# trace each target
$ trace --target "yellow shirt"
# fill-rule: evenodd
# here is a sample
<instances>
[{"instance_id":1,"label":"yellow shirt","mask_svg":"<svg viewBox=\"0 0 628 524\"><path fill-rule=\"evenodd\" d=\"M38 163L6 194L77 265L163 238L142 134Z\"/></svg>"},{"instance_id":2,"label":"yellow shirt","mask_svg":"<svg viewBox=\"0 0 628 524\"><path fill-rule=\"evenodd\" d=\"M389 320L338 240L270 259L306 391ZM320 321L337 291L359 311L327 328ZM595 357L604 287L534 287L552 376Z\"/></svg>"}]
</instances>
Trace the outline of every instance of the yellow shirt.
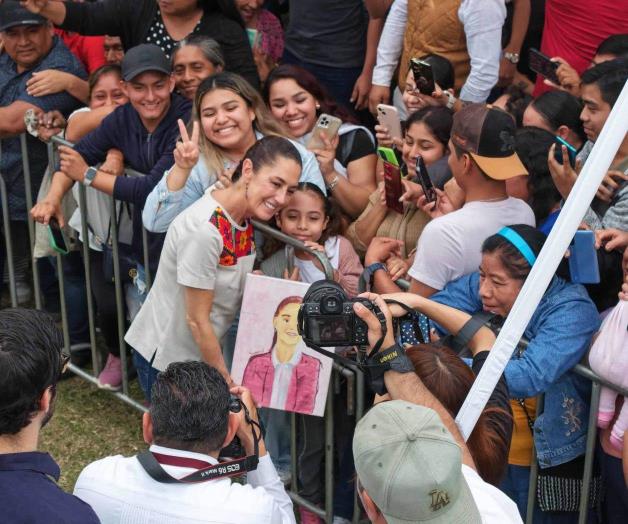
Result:
<instances>
[{"instance_id":1,"label":"yellow shirt","mask_svg":"<svg viewBox=\"0 0 628 524\"><path fill-rule=\"evenodd\" d=\"M517 400L510 400L514 419L514 424L508 461L509 464L520 466L530 466L532 462L533 441L533 437L525 411ZM525 407L530 418L534 421L536 416L536 406L537 402L536 398L528 398L524 400Z\"/></svg>"}]
</instances>

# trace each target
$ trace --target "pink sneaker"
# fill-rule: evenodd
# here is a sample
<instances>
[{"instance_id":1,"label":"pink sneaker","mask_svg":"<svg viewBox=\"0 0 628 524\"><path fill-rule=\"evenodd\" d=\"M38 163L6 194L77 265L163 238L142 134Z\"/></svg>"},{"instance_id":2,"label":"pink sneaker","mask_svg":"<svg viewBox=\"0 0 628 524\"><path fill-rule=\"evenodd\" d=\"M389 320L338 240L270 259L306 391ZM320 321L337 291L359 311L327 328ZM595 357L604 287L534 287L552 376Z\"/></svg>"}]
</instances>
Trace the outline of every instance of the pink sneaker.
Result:
<instances>
[{"instance_id":1,"label":"pink sneaker","mask_svg":"<svg viewBox=\"0 0 628 524\"><path fill-rule=\"evenodd\" d=\"M303 524L321 524L323 521L314 513L308 510L303 507L299 507L300 523Z\"/></svg>"},{"instance_id":2,"label":"pink sneaker","mask_svg":"<svg viewBox=\"0 0 628 524\"><path fill-rule=\"evenodd\" d=\"M120 358L109 353L107 359L106 363L98 378L100 388L116 391L119 390L122 382L122 375L121 362Z\"/></svg>"}]
</instances>

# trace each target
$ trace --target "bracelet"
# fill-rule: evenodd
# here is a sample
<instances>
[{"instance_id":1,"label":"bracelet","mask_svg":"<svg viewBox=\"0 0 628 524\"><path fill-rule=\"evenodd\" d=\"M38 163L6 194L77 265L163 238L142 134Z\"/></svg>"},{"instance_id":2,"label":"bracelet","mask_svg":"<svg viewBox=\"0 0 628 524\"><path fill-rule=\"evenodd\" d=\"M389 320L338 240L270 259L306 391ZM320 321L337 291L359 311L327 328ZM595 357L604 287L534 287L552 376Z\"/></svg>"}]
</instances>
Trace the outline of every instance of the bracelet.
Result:
<instances>
[{"instance_id":1,"label":"bracelet","mask_svg":"<svg viewBox=\"0 0 628 524\"><path fill-rule=\"evenodd\" d=\"M335 175L334 179L326 186L328 191L330 192L334 190L334 188L338 185L339 181L339 176L337 175Z\"/></svg>"}]
</instances>

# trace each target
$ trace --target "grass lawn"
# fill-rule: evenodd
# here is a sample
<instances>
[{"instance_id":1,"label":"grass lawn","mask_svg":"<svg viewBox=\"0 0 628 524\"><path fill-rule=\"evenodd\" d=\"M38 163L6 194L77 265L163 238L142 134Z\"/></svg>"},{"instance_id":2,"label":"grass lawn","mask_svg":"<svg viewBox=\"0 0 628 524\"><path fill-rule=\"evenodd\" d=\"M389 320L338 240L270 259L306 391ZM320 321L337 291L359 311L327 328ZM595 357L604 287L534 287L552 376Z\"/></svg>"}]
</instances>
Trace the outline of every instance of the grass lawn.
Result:
<instances>
[{"instance_id":1,"label":"grass lawn","mask_svg":"<svg viewBox=\"0 0 628 524\"><path fill-rule=\"evenodd\" d=\"M42 432L39 449L50 453L61 467L60 488L72 492L76 479L84 467L95 460L114 454L133 455L147 446L143 442L141 426L141 413L110 394L75 376L58 383L54 417ZM130 385L132 398L142 399L137 381L132 381Z\"/></svg>"}]
</instances>

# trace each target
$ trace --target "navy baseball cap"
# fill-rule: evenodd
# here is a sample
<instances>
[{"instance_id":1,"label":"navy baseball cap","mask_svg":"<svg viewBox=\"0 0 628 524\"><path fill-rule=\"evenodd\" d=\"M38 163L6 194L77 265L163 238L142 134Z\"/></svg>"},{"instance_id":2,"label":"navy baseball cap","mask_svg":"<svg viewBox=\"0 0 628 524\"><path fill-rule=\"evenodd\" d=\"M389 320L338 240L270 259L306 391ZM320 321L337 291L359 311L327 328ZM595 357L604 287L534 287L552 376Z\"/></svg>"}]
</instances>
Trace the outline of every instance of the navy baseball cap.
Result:
<instances>
[{"instance_id":1,"label":"navy baseball cap","mask_svg":"<svg viewBox=\"0 0 628 524\"><path fill-rule=\"evenodd\" d=\"M47 19L40 15L32 13L23 7L16 1L5 1L0 4L0 33L12 27L26 25L42 25L47 23Z\"/></svg>"},{"instance_id":2,"label":"navy baseball cap","mask_svg":"<svg viewBox=\"0 0 628 524\"><path fill-rule=\"evenodd\" d=\"M161 48L153 44L141 44L130 49L126 52L121 64L122 74L123 81L129 81L136 77L140 74L149 71L155 71L163 73L167 75L171 75L171 66L170 62Z\"/></svg>"}]
</instances>

